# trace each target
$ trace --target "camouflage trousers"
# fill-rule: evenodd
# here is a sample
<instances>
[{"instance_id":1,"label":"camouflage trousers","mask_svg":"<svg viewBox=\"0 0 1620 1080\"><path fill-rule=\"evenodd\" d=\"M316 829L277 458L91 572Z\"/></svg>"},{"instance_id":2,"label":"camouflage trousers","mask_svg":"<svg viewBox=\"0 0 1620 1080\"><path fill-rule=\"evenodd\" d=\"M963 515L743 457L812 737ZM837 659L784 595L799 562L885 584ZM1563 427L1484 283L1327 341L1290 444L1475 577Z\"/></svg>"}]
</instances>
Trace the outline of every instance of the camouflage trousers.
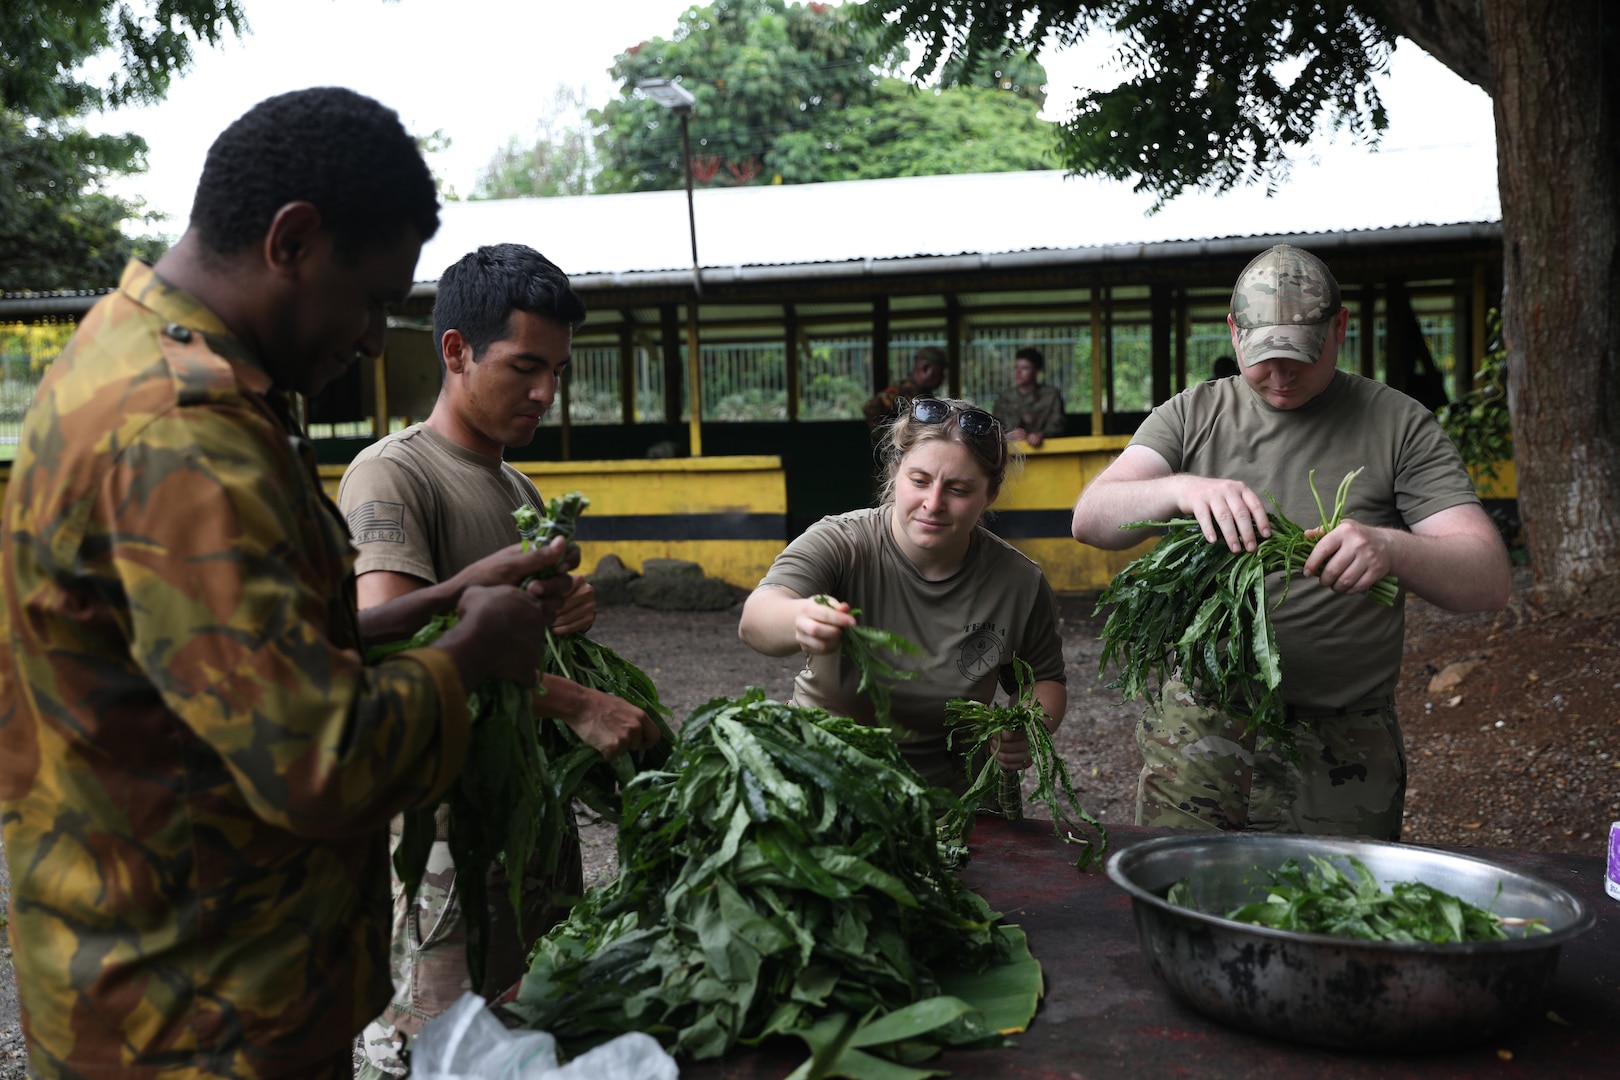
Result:
<instances>
[{"instance_id":1,"label":"camouflage trousers","mask_svg":"<svg viewBox=\"0 0 1620 1080\"><path fill-rule=\"evenodd\" d=\"M392 880L393 912L390 964L395 990L394 999L377 1019L368 1024L361 1036L366 1063L356 1075L361 1080L408 1075L401 1051L429 1020L447 1010L469 989L493 1002L527 973L527 956L537 940L566 917L574 900L583 893L583 860L574 832L568 831L556 871L548 877L539 865L531 864L523 881L521 931L509 898L509 877L499 865L488 868L487 891L492 925L483 986L473 987L466 957L468 927L447 841L435 840L414 904L408 902L402 882L396 877Z\"/></svg>"},{"instance_id":2,"label":"camouflage trousers","mask_svg":"<svg viewBox=\"0 0 1620 1080\"><path fill-rule=\"evenodd\" d=\"M1244 723L1213 710L1182 682L1170 679L1139 721L1136 740L1144 758L1137 794L1136 824L1146 825L1362 836L1382 840L1399 840L1407 781L1406 755L1393 703L1340 712L1290 714L1289 722L1301 760L1292 763L1270 746L1256 750L1254 734L1243 736Z\"/></svg>"}]
</instances>

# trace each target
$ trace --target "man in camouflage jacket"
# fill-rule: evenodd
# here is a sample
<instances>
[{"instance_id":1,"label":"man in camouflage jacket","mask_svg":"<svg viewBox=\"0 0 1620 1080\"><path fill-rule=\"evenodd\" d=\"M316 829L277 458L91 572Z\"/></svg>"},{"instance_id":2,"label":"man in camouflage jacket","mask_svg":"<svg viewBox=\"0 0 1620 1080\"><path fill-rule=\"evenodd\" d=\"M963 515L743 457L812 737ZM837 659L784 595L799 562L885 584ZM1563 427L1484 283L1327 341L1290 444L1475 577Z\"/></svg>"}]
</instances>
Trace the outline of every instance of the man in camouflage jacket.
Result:
<instances>
[{"instance_id":1,"label":"man in camouflage jacket","mask_svg":"<svg viewBox=\"0 0 1620 1080\"><path fill-rule=\"evenodd\" d=\"M890 386L867 400L863 406L863 413L870 432L876 437L883 427L898 416L900 401L934 396L944 380L946 372L946 355L939 347L929 346L918 350L914 358L914 366L909 376L896 385Z\"/></svg>"},{"instance_id":2,"label":"man in camouflage jacket","mask_svg":"<svg viewBox=\"0 0 1620 1080\"><path fill-rule=\"evenodd\" d=\"M4 506L0 559L0 813L13 883L9 925L32 1074L40 1077L241 1078L350 1076L352 1038L388 1000L388 817L439 795L459 772L470 734L464 688L491 674L532 684L535 658L521 642L540 640L555 603L510 584L559 559L556 545L528 557L507 550L444 585L359 617L346 527L322 492L289 395L314 393L357 356L382 350L385 305L408 292L421 243L438 227L432 178L394 113L351 91L324 89L273 97L238 120L211 147L187 232L154 269L131 262L116 292L97 303L46 377L26 421ZM361 644L406 636L434 614L454 610L462 621L435 646L364 664Z\"/></svg>"}]
</instances>

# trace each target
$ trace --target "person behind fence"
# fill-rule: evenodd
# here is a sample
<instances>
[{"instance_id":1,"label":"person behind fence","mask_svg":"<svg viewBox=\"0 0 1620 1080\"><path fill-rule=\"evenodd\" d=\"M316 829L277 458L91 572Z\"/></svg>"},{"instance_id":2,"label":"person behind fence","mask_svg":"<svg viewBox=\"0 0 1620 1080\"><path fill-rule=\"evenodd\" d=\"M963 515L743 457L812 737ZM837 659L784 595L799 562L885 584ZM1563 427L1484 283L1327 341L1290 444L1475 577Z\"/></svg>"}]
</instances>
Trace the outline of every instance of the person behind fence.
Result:
<instances>
[{"instance_id":1,"label":"person behind fence","mask_svg":"<svg viewBox=\"0 0 1620 1080\"><path fill-rule=\"evenodd\" d=\"M943 350L934 346L927 346L916 351L912 372L908 377L876 394L864 404L863 411L869 430L875 437L879 436L884 425L894 420L898 413L901 401L934 396L945 379L946 357Z\"/></svg>"},{"instance_id":2,"label":"person behind fence","mask_svg":"<svg viewBox=\"0 0 1620 1080\"><path fill-rule=\"evenodd\" d=\"M1304 250L1280 244L1252 259L1237 281L1228 319L1242 377L1201 381L1152 411L1119 457L1080 494L1071 521L1075 539L1103 549L1120 550L1143 539L1127 522L1196 517L1208 541L1251 552L1271 531L1265 492L1291 520L1307 527L1321 517L1309 484L1311 470L1329 499L1347 472L1362 470L1349 487L1347 518L1318 541L1300 577L1284 584L1277 574L1267 590L1281 656L1287 720L1303 759L1296 764L1244 734L1245 721L1213 712L1199 688L1171 678L1140 719L1136 736L1143 758L1135 816L1138 824L1355 835L1395 841L1401 834L1407 763L1393 698L1402 658L1404 603L1381 607L1363 595L1380 579L1394 573L1402 588L1450 611L1494 610L1506 604L1510 587L1508 556L1456 450L1428 410L1397 390L1335 368L1349 319L1336 280L1323 262Z\"/></svg>"},{"instance_id":3,"label":"person behind fence","mask_svg":"<svg viewBox=\"0 0 1620 1080\"><path fill-rule=\"evenodd\" d=\"M870 701L857 692L858 675L841 652L844 632L858 622L900 634L923 648L923 656L898 659L918 676L895 685L892 698L893 729L903 755L928 782L962 794L969 780L961 749L947 749L945 704L955 697L990 702L998 685L1009 686L1014 655L1031 664L1036 696L1054 730L1066 709L1065 671L1054 593L1037 565L982 526L981 520L1002 489L1010 462L1007 442L995 417L962 400L925 398L901 402L898 418L886 428L883 448L886 482L879 506L821 519L788 545L745 603L738 634L751 648L772 657L804 652L808 662L794 682L793 701L868 723L875 721ZM1008 734L999 745L998 760L1005 768L1022 769L1031 761L1025 737Z\"/></svg>"},{"instance_id":4,"label":"person behind fence","mask_svg":"<svg viewBox=\"0 0 1620 1080\"><path fill-rule=\"evenodd\" d=\"M1032 447L1039 447L1046 438L1061 437L1065 428L1064 402L1060 390L1039 380L1046 366L1044 356L1036 347L1026 346L1015 351L1014 375L1015 385L997 396L993 411L1011 441L1025 441Z\"/></svg>"},{"instance_id":5,"label":"person behind fence","mask_svg":"<svg viewBox=\"0 0 1620 1080\"><path fill-rule=\"evenodd\" d=\"M355 534L359 603L362 610L432 586L505 545L516 535L512 512L526 503L543 513L546 505L531 479L504 459L506 449L529 445L555 398L571 360L572 333L586 318L586 308L559 267L528 246L508 243L478 248L447 268L439 279L432 322L442 377L441 392L427 420L387 436L359 453L341 480L338 501ZM525 877L521 913L511 907L508 881L499 865L473 870L489 874L490 937L484 985L472 987L466 958L467 926L449 850L447 808L441 805L436 839L413 906L397 876L393 879L393 973L398 992L383 1014L366 1029L363 1079L407 1073L399 1052L403 1043L470 989L492 1000L523 976L533 943L564 917L584 887L580 848L570 832L556 872L547 876L540 851ZM660 731L639 707L549 673L532 702L535 716L559 718L608 759L657 743ZM576 575L552 632L585 632L595 620L592 586Z\"/></svg>"},{"instance_id":6,"label":"person behind fence","mask_svg":"<svg viewBox=\"0 0 1620 1080\"><path fill-rule=\"evenodd\" d=\"M1235 358L1228 355L1220 355L1213 360L1211 370L1211 379L1219 379L1239 375L1240 369Z\"/></svg>"},{"instance_id":7,"label":"person behind fence","mask_svg":"<svg viewBox=\"0 0 1620 1080\"><path fill-rule=\"evenodd\" d=\"M414 141L392 110L347 89L319 88L266 99L229 126L209 147L186 231L153 267L131 260L116 291L96 302L43 380L26 419L4 505L0 560L0 816L11 879L10 933L31 1077L349 1078L355 1034L389 1001L387 821L396 811L433 802L457 779L472 736L466 689L493 675L530 685L561 581L517 589L515 582L565 563L561 541L524 555L516 544L435 587L360 614L355 607L349 532L322 490L314 450L295 415L293 395L314 395L357 359L383 351L387 306L408 296L421 246L439 226L434 181ZM366 664L365 646L408 637L434 616L454 612L461 621L435 644Z\"/></svg>"}]
</instances>

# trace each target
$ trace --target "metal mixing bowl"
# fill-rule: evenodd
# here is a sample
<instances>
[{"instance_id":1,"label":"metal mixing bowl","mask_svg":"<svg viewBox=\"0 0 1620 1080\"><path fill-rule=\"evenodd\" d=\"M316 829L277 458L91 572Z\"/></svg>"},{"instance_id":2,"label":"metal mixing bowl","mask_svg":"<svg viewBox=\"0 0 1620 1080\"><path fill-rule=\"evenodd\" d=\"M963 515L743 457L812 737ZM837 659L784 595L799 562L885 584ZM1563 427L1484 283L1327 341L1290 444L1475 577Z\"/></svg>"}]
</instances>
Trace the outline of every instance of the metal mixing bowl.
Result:
<instances>
[{"instance_id":1,"label":"metal mixing bowl","mask_svg":"<svg viewBox=\"0 0 1620 1080\"><path fill-rule=\"evenodd\" d=\"M1578 897L1541 880L1474 857L1399 844L1330 837L1263 834L1194 833L1145 841L1113 854L1106 868L1111 879L1131 895L1140 944L1153 970L1185 1003L1221 1021L1281 1038L1324 1046L1391 1051L1434 1050L1481 1042L1535 1013L1555 974L1561 946L1593 926L1596 917ZM1307 865L1309 856L1353 855L1367 865L1382 886L1417 880L1503 916L1545 919L1550 932L1502 941L1441 945L1374 942L1265 928L1204 912L1225 912L1265 897L1265 880L1249 881L1254 866L1275 869L1290 857ZM1188 879L1199 911L1168 904L1163 897L1172 883Z\"/></svg>"}]
</instances>

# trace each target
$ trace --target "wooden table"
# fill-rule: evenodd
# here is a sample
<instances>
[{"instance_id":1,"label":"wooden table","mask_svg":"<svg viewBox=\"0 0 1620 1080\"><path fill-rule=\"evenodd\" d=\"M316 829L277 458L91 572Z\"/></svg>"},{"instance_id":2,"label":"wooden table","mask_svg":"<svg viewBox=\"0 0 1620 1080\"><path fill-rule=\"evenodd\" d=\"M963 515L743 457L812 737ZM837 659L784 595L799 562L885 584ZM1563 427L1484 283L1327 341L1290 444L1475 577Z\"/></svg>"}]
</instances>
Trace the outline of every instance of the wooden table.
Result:
<instances>
[{"instance_id":1,"label":"wooden table","mask_svg":"<svg viewBox=\"0 0 1620 1080\"><path fill-rule=\"evenodd\" d=\"M1081 874L1072 867L1075 850L1059 843L1046 821L1009 822L981 816L972 839L973 859L963 875L1009 923L1021 925L1044 972L1047 994L1032 1024L1011 1049L948 1052L931 1063L962 1079L1089 1080L1102 1077L1392 1080L1396 1078L1620 1078L1620 903L1604 894L1602 861L1596 857L1459 848L1559 885L1584 900L1597 914L1597 926L1562 951L1556 983L1540 1014L1470 1050L1429 1055L1358 1055L1281 1042L1222 1025L1180 1004L1151 972L1138 948L1130 900L1099 868ZM783 1077L806 1058L800 1042L766 1052L733 1053L722 1061L683 1065L686 1080L754 1080ZM1115 850L1176 830L1112 825L1110 833Z\"/></svg>"}]
</instances>

